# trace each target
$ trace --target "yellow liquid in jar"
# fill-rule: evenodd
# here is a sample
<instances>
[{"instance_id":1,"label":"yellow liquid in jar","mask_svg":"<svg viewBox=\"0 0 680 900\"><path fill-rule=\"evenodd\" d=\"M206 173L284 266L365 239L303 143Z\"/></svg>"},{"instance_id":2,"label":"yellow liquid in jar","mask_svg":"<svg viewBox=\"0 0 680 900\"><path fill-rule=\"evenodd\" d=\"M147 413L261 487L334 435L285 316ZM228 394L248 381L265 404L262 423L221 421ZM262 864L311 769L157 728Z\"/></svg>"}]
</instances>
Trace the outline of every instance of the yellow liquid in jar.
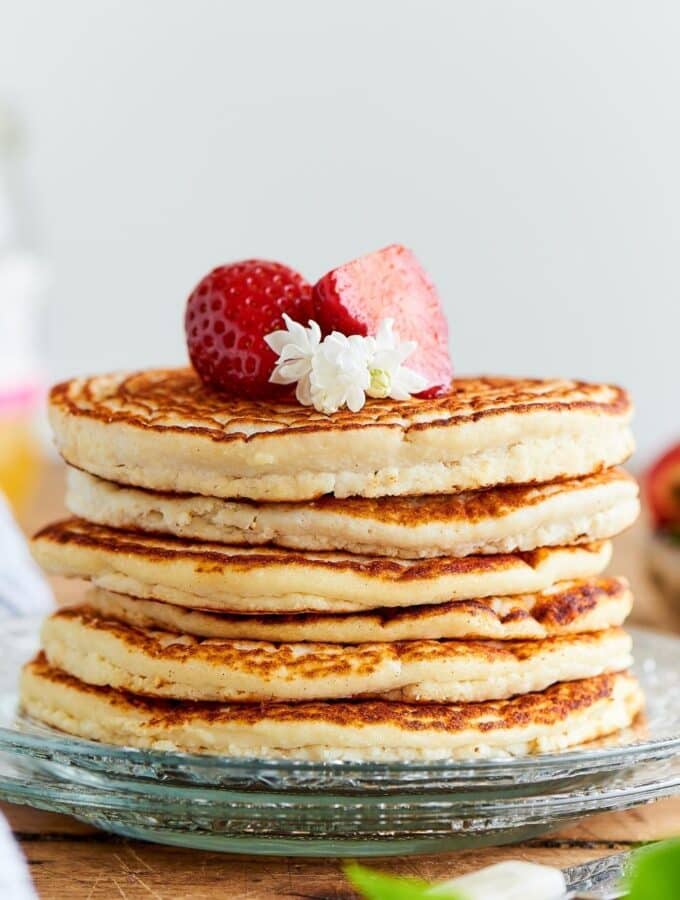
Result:
<instances>
[{"instance_id":1,"label":"yellow liquid in jar","mask_svg":"<svg viewBox=\"0 0 680 900\"><path fill-rule=\"evenodd\" d=\"M37 483L41 463L41 456L39 446L35 437L31 420L24 415L9 416L0 416L0 488L16 511L29 496Z\"/></svg>"}]
</instances>

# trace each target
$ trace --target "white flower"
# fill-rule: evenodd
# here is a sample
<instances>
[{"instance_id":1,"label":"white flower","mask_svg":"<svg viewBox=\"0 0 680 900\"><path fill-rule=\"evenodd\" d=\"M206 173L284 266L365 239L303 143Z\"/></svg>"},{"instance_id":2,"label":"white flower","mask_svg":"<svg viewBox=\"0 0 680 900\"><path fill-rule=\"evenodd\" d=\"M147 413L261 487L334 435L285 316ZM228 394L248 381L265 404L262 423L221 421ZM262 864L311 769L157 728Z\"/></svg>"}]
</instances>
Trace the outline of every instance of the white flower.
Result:
<instances>
[{"instance_id":1,"label":"white flower","mask_svg":"<svg viewBox=\"0 0 680 900\"><path fill-rule=\"evenodd\" d=\"M308 329L284 315L286 330L275 331L265 337L265 341L279 357L270 378L271 383L292 384L297 382L296 397L302 405L313 406L320 412L331 414L346 406L354 413L364 408L366 397L406 400L427 387L427 379L403 365L418 345L414 341L401 342L393 330L393 319L386 319L381 323L375 336L347 336L335 331L322 341L319 325L310 320Z\"/></svg>"},{"instance_id":2,"label":"white flower","mask_svg":"<svg viewBox=\"0 0 680 900\"><path fill-rule=\"evenodd\" d=\"M301 405L311 405L310 392L310 376L312 369L312 360L321 343L321 332L317 323L310 319L308 329L291 319L287 314L282 314L287 329L276 331L265 336L264 340L279 358L271 375L269 381L276 384L292 384L297 382L296 396Z\"/></svg>"},{"instance_id":3,"label":"white flower","mask_svg":"<svg viewBox=\"0 0 680 900\"><path fill-rule=\"evenodd\" d=\"M415 350L418 344L414 341L400 342L398 335L393 332L393 319L386 319L381 322L375 337L365 338L370 347L369 367L371 378L370 386L367 392L369 396L377 398L389 397L396 400L409 400L412 393L418 393L428 386L427 379L402 364Z\"/></svg>"},{"instance_id":4,"label":"white flower","mask_svg":"<svg viewBox=\"0 0 680 900\"><path fill-rule=\"evenodd\" d=\"M345 405L353 412L358 412L364 405L366 392L370 385L367 349L364 338L357 335L348 337L338 332L334 332L325 338L312 360L310 401L318 411L329 414L337 411Z\"/></svg>"}]
</instances>

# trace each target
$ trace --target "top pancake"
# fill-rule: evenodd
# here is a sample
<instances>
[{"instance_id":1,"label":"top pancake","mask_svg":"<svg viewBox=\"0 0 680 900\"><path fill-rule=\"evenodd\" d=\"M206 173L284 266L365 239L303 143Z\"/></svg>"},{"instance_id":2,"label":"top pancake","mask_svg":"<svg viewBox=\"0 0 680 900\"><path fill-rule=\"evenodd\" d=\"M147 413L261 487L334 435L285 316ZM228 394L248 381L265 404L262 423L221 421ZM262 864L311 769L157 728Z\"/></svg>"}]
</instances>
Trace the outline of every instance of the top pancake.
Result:
<instances>
[{"instance_id":1,"label":"top pancake","mask_svg":"<svg viewBox=\"0 0 680 900\"><path fill-rule=\"evenodd\" d=\"M79 378L56 386L50 395L50 417L60 451L69 463L101 478L160 491L185 492L220 497L300 501L334 493L335 497L446 493L507 483L540 482L589 474L623 462L634 448L629 425L631 405L626 392L614 386L573 381L500 378L456 379L450 392L436 399L406 401L370 400L359 414L343 410L329 417L295 403L276 404L235 399L206 389L192 370L179 369Z\"/></svg>"}]
</instances>

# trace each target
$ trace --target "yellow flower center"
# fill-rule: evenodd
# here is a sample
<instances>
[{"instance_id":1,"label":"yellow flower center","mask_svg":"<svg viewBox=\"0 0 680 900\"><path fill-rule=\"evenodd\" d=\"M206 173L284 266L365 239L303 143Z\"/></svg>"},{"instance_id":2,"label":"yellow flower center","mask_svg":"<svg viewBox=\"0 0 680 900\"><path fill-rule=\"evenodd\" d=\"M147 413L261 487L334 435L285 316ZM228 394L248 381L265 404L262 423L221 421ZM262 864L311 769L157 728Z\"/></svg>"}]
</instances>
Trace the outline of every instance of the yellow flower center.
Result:
<instances>
[{"instance_id":1,"label":"yellow flower center","mask_svg":"<svg viewBox=\"0 0 680 900\"><path fill-rule=\"evenodd\" d=\"M391 385L391 378L388 371L381 369L370 369L370 384L367 393L374 398L386 398L389 393Z\"/></svg>"}]
</instances>

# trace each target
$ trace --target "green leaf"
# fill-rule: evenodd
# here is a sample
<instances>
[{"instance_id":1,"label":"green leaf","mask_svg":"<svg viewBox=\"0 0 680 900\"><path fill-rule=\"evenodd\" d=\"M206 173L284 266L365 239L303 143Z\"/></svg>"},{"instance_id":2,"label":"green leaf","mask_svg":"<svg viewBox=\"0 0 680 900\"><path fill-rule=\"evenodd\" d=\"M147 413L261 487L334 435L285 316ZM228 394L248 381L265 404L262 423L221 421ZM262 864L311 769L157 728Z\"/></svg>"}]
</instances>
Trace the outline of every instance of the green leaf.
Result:
<instances>
[{"instance_id":1,"label":"green leaf","mask_svg":"<svg viewBox=\"0 0 680 900\"><path fill-rule=\"evenodd\" d=\"M628 881L628 900L677 900L680 896L680 838L652 844L636 852Z\"/></svg>"},{"instance_id":2,"label":"green leaf","mask_svg":"<svg viewBox=\"0 0 680 900\"><path fill-rule=\"evenodd\" d=\"M628 900L680 900L680 838L644 846L635 853L627 881ZM366 900L433 900L432 885L419 879L390 876L351 862L345 866L345 873L349 881ZM452 892L446 895L437 894L450 900L464 900L461 894Z\"/></svg>"},{"instance_id":3,"label":"green leaf","mask_svg":"<svg viewBox=\"0 0 680 900\"><path fill-rule=\"evenodd\" d=\"M355 863L349 863L344 868L345 874L352 886L356 888L366 900L432 900L431 889L432 885L425 881L413 878L406 878L387 875ZM445 895L441 894L437 896L453 900L463 900L459 894L452 892Z\"/></svg>"}]
</instances>

